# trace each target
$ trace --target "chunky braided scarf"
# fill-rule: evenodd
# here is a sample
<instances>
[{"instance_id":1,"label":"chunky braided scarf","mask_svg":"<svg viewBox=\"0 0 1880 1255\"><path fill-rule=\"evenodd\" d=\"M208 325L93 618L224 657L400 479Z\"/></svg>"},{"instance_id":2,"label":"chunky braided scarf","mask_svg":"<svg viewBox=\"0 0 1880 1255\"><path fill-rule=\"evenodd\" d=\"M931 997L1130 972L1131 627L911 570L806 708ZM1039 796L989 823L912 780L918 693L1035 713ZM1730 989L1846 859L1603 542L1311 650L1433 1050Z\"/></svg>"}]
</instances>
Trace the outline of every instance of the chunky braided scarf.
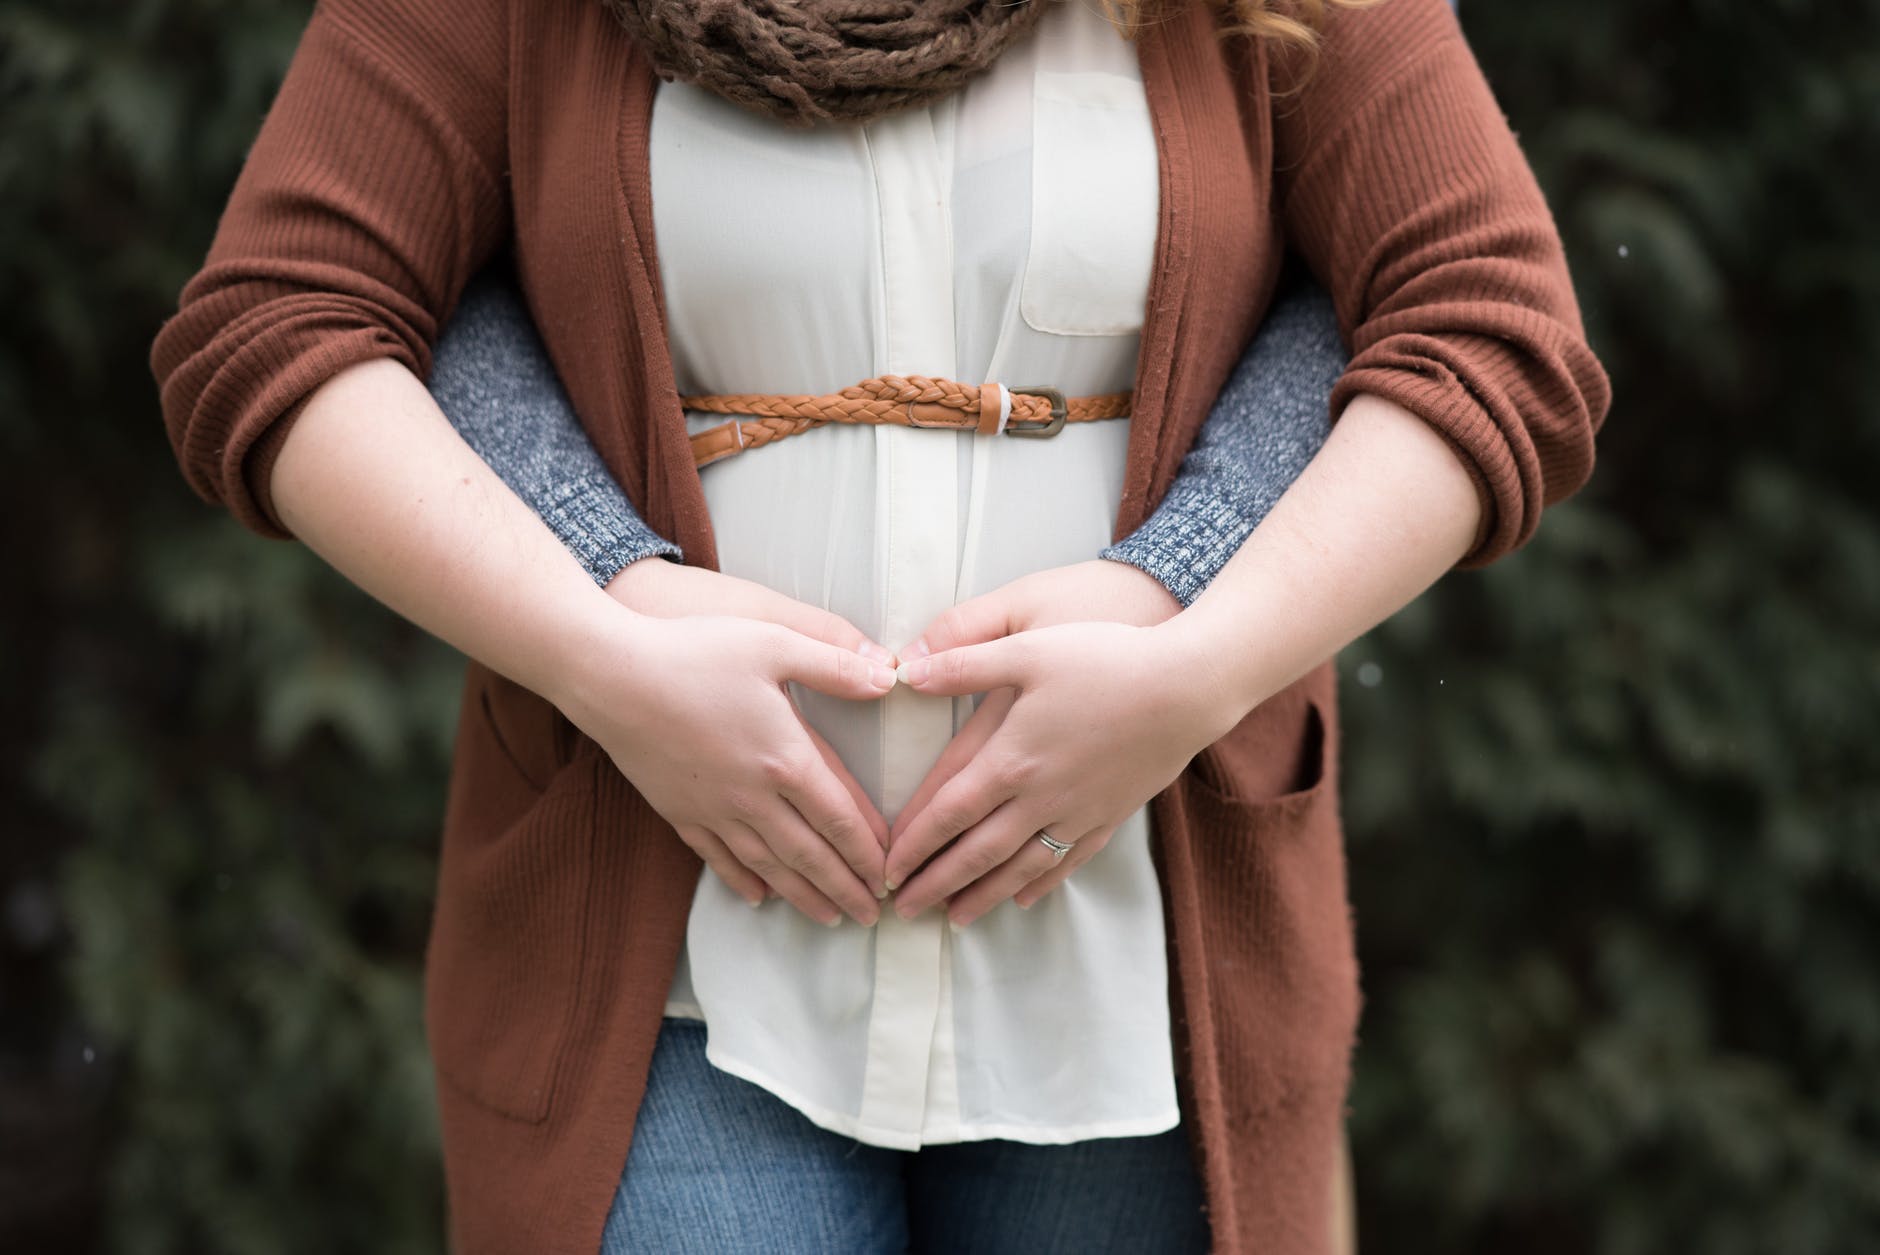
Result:
<instances>
[{"instance_id":1,"label":"chunky braided scarf","mask_svg":"<svg viewBox=\"0 0 1880 1255\"><path fill-rule=\"evenodd\" d=\"M943 97L992 64L1007 44L1034 26L1048 0L603 0L646 52L660 78L692 82L736 103L802 126L830 120L866 120Z\"/></svg>"}]
</instances>

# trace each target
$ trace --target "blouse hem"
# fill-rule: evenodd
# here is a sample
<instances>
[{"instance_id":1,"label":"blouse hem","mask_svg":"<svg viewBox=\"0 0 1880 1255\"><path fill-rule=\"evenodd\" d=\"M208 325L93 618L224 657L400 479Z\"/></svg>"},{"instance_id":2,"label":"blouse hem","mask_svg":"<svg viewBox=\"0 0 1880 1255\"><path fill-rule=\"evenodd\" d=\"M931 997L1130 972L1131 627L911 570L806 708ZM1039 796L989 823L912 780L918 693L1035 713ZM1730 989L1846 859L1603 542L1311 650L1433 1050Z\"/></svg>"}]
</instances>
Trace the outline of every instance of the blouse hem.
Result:
<instances>
[{"instance_id":1,"label":"blouse hem","mask_svg":"<svg viewBox=\"0 0 1880 1255\"><path fill-rule=\"evenodd\" d=\"M707 1036L706 1060L723 1072L759 1086L797 1110L819 1128L880 1148L911 1151L927 1146L999 1139L1038 1145L1061 1145L1107 1137L1149 1136L1174 1129L1181 1123L1178 1105L1154 1115L1065 1126L1050 1126L982 1121L960 1125L951 1132L915 1136L897 1130L869 1127L857 1118L820 1105L772 1078L765 1071L730 1057L715 1047Z\"/></svg>"}]
</instances>

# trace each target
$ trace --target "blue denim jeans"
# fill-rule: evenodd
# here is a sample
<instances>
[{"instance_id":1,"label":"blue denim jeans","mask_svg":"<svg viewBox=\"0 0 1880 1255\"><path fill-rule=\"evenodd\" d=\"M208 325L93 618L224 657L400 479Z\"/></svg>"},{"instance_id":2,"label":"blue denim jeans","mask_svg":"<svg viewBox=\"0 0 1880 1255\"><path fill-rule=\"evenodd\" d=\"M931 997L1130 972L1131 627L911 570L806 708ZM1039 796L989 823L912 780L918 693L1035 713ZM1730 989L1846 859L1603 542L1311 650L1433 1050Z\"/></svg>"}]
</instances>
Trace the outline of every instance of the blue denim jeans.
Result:
<instances>
[{"instance_id":1,"label":"blue denim jeans","mask_svg":"<svg viewBox=\"0 0 1880 1255\"><path fill-rule=\"evenodd\" d=\"M1055 1146L984 1140L906 1152L874 1147L819 1128L766 1090L711 1067L704 1055L704 1025L669 1018L662 1027L627 1164L605 1230L601 1255L772 1252L782 1255L870 1255L874 1253L1129 1252L1133 1255L1205 1251L1210 1243L1201 1190L1183 1129L1148 1137L1108 1138Z\"/></svg>"}]
</instances>

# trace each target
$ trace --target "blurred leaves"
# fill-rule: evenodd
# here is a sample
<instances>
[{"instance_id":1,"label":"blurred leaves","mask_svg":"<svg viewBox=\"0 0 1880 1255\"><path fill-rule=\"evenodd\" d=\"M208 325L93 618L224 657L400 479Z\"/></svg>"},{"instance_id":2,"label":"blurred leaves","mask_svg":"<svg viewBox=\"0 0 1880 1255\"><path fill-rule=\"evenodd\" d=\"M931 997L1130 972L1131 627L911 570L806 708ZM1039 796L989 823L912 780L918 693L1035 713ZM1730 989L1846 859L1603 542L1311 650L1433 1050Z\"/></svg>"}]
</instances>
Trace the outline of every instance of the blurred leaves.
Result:
<instances>
[{"instance_id":1,"label":"blurred leaves","mask_svg":"<svg viewBox=\"0 0 1880 1255\"><path fill-rule=\"evenodd\" d=\"M151 339L195 267L311 5L270 0L143 0L137 3L0 4L0 92L8 122L0 153L0 324L0 447L32 470L0 503L13 546L5 632L8 771L6 884L58 876L57 947L27 947L23 933L0 936L0 1073L64 1095L53 1113L9 1102L0 1116L0 1249L50 1251L83 1245L123 1252L432 1252L442 1249L441 1179L418 975L434 877L435 838L460 665L447 651L396 623L298 547L256 540L188 496L165 443L146 360ZM74 1161L43 1154L86 1119L100 1125L90 1199L59 1177Z\"/></svg>"}]
</instances>

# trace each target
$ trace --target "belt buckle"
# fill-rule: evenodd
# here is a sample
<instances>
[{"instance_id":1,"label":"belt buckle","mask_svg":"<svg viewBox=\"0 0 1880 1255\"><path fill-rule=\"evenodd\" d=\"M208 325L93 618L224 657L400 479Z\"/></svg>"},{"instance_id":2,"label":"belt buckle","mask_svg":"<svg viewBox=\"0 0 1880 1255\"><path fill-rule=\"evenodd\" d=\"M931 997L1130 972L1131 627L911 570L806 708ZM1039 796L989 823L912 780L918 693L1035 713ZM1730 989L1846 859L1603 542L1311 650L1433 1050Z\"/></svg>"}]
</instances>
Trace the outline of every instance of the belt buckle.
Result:
<instances>
[{"instance_id":1,"label":"belt buckle","mask_svg":"<svg viewBox=\"0 0 1880 1255\"><path fill-rule=\"evenodd\" d=\"M1066 423L1067 407L1065 397L1059 389L1043 386L1018 386L1010 389L1012 393L1045 397L1051 402L1050 418L1043 421L1008 421L1004 430L1007 436L1023 438L1048 438L1056 435Z\"/></svg>"}]
</instances>

